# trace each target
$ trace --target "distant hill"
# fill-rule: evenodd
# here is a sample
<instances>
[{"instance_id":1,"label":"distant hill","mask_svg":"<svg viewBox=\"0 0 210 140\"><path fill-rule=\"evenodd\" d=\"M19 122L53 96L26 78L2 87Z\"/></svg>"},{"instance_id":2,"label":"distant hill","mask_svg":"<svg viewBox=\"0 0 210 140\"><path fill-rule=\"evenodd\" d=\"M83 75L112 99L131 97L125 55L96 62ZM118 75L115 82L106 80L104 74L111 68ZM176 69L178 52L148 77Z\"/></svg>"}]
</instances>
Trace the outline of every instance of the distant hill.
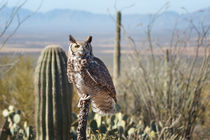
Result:
<instances>
[{"instance_id":1,"label":"distant hill","mask_svg":"<svg viewBox=\"0 0 210 140\"><path fill-rule=\"evenodd\" d=\"M62 45L64 49L68 50L68 35L73 34L76 39L85 39L88 35L92 35L93 39L94 53L101 56L107 56L111 59L112 54L114 45L115 21L115 15L103 14L98 14L92 13L85 11L65 9L63 10L57 9L44 13L39 12L34 14L32 11L25 9L21 9L19 12L19 17L22 18L28 15L33 15L23 23L16 34L8 41L5 48L1 52L5 53L18 52L31 53L29 52L35 53L40 52L44 46L51 44L57 44ZM203 26L210 25L210 8L207 8L200 11L196 11L191 13L181 14L172 11L168 11L164 12L158 16L155 20L153 25L152 32L153 41L157 41L164 46L168 45L171 38L171 32L175 27L183 31L186 27L190 27L189 24L190 19L196 25L200 25L201 22ZM141 45L140 43L145 40L146 36L145 32L148 25L151 21L154 16L151 14L133 14L127 15L122 12L122 23L126 31L127 35L132 36L138 46ZM12 8L5 7L0 13L0 29L5 23L12 10ZM124 31L123 30L122 39L122 51L127 53L130 49L127 40L124 35ZM15 22L11 25L14 26Z\"/></svg>"},{"instance_id":2,"label":"distant hill","mask_svg":"<svg viewBox=\"0 0 210 140\"><path fill-rule=\"evenodd\" d=\"M62 32L86 33L103 33L105 34L114 33L115 29L115 23L113 15L105 14L98 14L92 13L85 11L65 9L64 10L60 9L56 9L51 11L44 13L39 12L30 17L24 24L21 28L21 31L34 32ZM201 21L206 25L210 23L210 7L200 11L196 11L191 13L187 13L182 15L172 11L166 11L159 15L154 24L153 31L157 33L162 33L167 32L174 29L176 23L178 23L177 28L182 29L186 28L189 24L189 20L192 20L197 25ZM142 14L144 15L136 14L125 15L122 11L122 22L128 32L133 33L138 33L144 31L147 26L151 20L153 15L149 14ZM7 7L0 13L0 23L4 22L12 9ZM19 12L20 17L23 17L27 15L33 14L33 12L22 8Z\"/></svg>"}]
</instances>

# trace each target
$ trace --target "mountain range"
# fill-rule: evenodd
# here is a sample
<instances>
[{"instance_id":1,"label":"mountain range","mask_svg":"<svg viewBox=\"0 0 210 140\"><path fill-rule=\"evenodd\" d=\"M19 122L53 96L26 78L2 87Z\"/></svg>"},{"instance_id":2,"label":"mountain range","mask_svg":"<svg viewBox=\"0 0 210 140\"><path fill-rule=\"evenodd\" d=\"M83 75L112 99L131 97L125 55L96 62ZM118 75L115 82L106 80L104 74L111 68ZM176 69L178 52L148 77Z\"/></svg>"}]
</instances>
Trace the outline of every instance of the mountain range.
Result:
<instances>
[{"instance_id":1,"label":"mountain range","mask_svg":"<svg viewBox=\"0 0 210 140\"><path fill-rule=\"evenodd\" d=\"M61 9L57 9L44 13L40 12L34 13L32 11L25 9L21 9L19 12L20 19L26 17L27 15L31 15L31 17L25 21L21 28L21 31L28 32L61 32L59 33L66 32L71 32L80 34L93 33L109 34L113 34L115 30L115 15L105 14L98 14L92 13L85 11L79 10ZM171 11L167 11L163 12L158 15L146 14L131 14L127 15L122 12L122 23L127 32L134 34L144 32L146 28L152 21L155 17L153 31L158 33L162 33L167 32L174 29L175 25L179 29L184 29L189 26L190 21L193 21L194 25L198 25L202 22L203 25L209 25L210 17L210 7L208 8L190 13L181 14ZM4 23L8 18L8 16L11 12L13 8L5 7L0 13L0 23Z\"/></svg>"},{"instance_id":2,"label":"mountain range","mask_svg":"<svg viewBox=\"0 0 210 140\"><path fill-rule=\"evenodd\" d=\"M93 35L93 40L94 52L101 56L105 54L111 56L113 51L115 35L115 15L105 14L101 14L91 13L86 11L65 9L56 9L45 13L39 12L35 13L29 10L25 9L20 9L18 13L19 19L23 19L30 14L30 16L20 27L16 33L7 43L7 47L1 50L1 52L17 52L17 50L21 52L40 52L46 45L53 44L58 44L62 46L66 51L68 48L68 37L70 33L77 39L85 39L89 35ZM200 31L203 28L210 26L210 7L202 10L189 13L181 14L171 11L167 11L157 14L124 14L122 10L122 24L123 26L121 43L122 51L127 52L130 48L128 47L129 45L125 36L132 36L138 46L145 42L147 36L146 31L148 25L152 25L152 36L153 41L156 41L164 46L168 46L171 38L172 32L175 28L180 30L180 31L184 32L186 28L190 28L192 26L192 22ZM13 8L6 7L0 10L0 31L2 31L5 23L7 23ZM11 25L9 31L17 25L18 18L16 17L14 21ZM0 38L0 44L3 39Z\"/></svg>"}]
</instances>

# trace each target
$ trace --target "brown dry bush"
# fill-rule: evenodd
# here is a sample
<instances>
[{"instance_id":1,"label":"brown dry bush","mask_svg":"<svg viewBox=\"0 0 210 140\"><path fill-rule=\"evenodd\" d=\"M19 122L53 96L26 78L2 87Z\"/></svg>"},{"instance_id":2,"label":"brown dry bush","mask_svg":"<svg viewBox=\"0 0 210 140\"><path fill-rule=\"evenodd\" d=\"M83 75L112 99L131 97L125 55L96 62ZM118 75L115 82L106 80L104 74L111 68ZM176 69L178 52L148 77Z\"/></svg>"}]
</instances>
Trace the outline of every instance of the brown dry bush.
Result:
<instances>
[{"instance_id":1,"label":"brown dry bush","mask_svg":"<svg viewBox=\"0 0 210 140\"><path fill-rule=\"evenodd\" d=\"M34 94L33 77L35 61L34 59L28 56L22 56L13 58L9 56L1 57L0 56L0 61L3 66L1 70L0 83L0 111L1 115L0 116L0 120L3 121L2 111L7 108L10 104L11 105L15 106L15 108L22 110L23 120L26 120L29 124L33 124L34 122ZM18 60L18 62L15 62L15 65L6 67L7 64L11 64L10 60L15 61L13 60ZM1 125L4 122L0 122Z\"/></svg>"},{"instance_id":2,"label":"brown dry bush","mask_svg":"<svg viewBox=\"0 0 210 140\"><path fill-rule=\"evenodd\" d=\"M129 39L133 47L133 52L127 56L128 58L126 65L119 80L120 81L118 89L118 93L121 93L119 97L123 102L121 102L121 106L125 113L131 112L140 119L143 119L145 125L149 126L154 120L157 128L157 134L159 139L170 139L169 136L173 139L192 139L195 126L205 110L206 105L202 101L202 97L205 89L204 87L208 84L209 86L210 70L210 48L208 40L208 33L209 27L197 27L192 23L190 27L183 34L177 33L179 31L174 30L172 34L172 38L169 45L166 47L160 47L161 45L154 43L151 36L151 26L148 26L147 35L147 42L143 49L135 46L135 42L130 38ZM196 47L190 47L193 43Z\"/></svg>"}]
</instances>

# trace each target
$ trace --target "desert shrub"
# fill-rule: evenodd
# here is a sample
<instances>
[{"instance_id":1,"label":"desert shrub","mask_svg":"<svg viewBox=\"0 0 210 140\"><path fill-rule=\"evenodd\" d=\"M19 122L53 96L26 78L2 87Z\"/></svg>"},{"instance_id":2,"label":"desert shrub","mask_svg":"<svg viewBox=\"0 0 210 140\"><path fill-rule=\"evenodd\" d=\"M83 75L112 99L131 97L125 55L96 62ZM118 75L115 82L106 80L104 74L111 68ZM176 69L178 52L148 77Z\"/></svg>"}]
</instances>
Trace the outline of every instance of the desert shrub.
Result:
<instances>
[{"instance_id":1,"label":"desert shrub","mask_svg":"<svg viewBox=\"0 0 210 140\"><path fill-rule=\"evenodd\" d=\"M24 110L24 113L22 113L23 118L30 124L34 124L34 100L33 77L35 60L32 58L28 56L23 56L12 58L10 56L0 57L1 65L3 66L1 70L6 69L6 73L5 70L1 73L0 80L0 112L1 112L8 106L12 104L13 105L21 110ZM12 59L13 60L19 60L13 66L7 67L7 64L11 64ZM0 116L0 122L2 125L2 116Z\"/></svg>"},{"instance_id":2,"label":"desert shrub","mask_svg":"<svg viewBox=\"0 0 210 140\"><path fill-rule=\"evenodd\" d=\"M209 104L210 96L210 83L208 84L206 84L205 88L204 88L202 97L202 101L205 106L203 108L204 112L205 113L201 114L200 118L198 118L199 123L195 126L195 131L194 129L193 137L195 140L198 139L206 139L210 138L210 118L209 120L210 116L210 102Z\"/></svg>"},{"instance_id":3,"label":"desert shrub","mask_svg":"<svg viewBox=\"0 0 210 140\"><path fill-rule=\"evenodd\" d=\"M183 137L186 139L191 139L197 121L204 111L205 105L202 101L202 94L204 93L205 85L209 83L210 61L209 55L210 51L209 45L207 39L207 34L205 30L200 31L196 30L199 33L197 37L193 33L193 38L190 34L187 39L178 34L173 36L170 47L158 47L161 44L155 45L151 38L151 30L149 29L147 33L148 37L147 43L142 50L134 46L133 53L128 55L128 61L126 64L127 70L124 66L124 71L121 76L118 89L118 93L122 93L119 98L124 101L120 103L125 113L134 112L132 113L143 119L144 124L147 126L153 121L161 125L163 129L158 134L158 139L165 139L169 136L175 135L174 139L179 139ZM191 48L187 45L195 43L197 47ZM166 136L164 132L168 132ZM194 28L190 30L193 32ZM192 37L191 40L188 38Z\"/></svg>"}]
</instances>

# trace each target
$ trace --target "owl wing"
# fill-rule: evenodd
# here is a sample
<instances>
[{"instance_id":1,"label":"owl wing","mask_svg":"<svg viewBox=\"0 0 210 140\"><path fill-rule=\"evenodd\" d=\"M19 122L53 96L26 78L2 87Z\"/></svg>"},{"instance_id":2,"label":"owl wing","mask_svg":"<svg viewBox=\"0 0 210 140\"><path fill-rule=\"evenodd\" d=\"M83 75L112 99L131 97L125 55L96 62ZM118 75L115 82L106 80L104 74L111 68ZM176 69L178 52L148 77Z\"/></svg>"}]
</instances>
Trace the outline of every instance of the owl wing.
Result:
<instances>
[{"instance_id":1,"label":"owl wing","mask_svg":"<svg viewBox=\"0 0 210 140\"><path fill-rule=\"evenodd\" d=\"M104 88L109 91L109 95L116 101L114 102L117 102L116 97L116 93L114 85L112 79L108 70L103 62L98 58L94 57L94 61L91 62L88 67L87 72L91 79L96 83L103 88Z\"/></svg>"}]
</instances>

